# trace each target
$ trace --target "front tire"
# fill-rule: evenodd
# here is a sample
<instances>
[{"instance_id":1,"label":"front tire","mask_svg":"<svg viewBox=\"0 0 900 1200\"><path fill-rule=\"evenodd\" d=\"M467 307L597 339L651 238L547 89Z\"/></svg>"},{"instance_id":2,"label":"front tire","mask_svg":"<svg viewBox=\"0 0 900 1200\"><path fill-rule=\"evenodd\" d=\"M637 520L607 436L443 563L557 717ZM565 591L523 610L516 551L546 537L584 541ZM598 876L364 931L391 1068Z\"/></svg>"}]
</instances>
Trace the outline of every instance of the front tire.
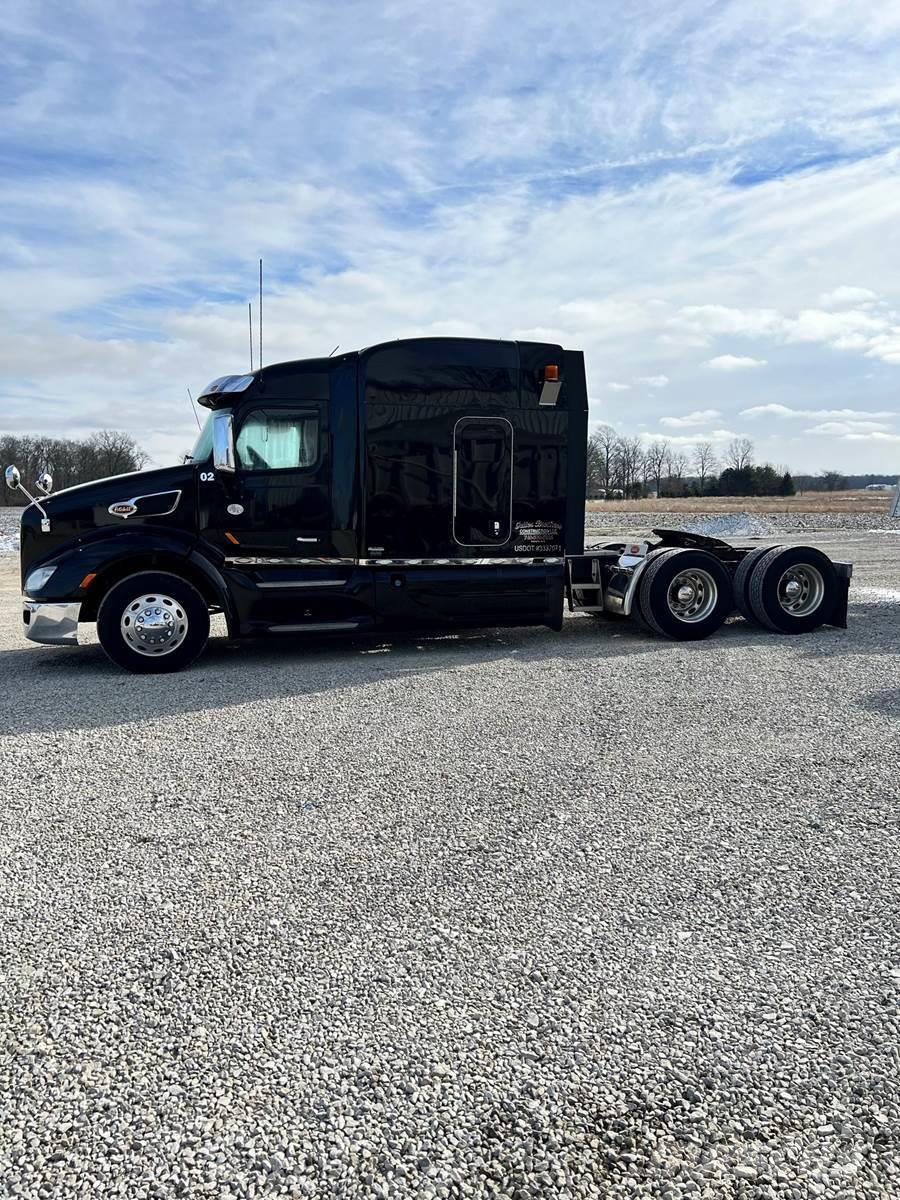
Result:
<instances>
[{"instance_id":1,"label":"front tire","mask_svg":"<svg viewBox=\"0 0 900 1200\"><path fill-rule=\"evenodd\" d=\"M188 667L203 650L208 640L210 624L207 604L195 587L180 577L167 572L148 571L134 574L114 585L101 602L97 618L97 631L102 648L114 663L133 673L172 673Z\"/></svg>"}]
</instances>

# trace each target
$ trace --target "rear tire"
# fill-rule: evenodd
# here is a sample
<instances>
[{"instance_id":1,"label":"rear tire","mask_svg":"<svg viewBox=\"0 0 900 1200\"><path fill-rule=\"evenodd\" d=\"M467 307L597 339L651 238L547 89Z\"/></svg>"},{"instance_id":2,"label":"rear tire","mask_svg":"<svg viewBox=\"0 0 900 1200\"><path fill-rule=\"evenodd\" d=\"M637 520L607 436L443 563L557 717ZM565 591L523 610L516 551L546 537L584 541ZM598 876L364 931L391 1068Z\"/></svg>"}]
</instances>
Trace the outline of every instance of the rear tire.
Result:
<instances>
[{"instance_id":1,"label":"rear tire","mask_svg":"<svg viewBox=\"0 0 900 1200\"><path fill-rule=\"evenodd\" d=\"M658 634L679 641L700 640L709 636L723 624L732 609L732 582L726 567L712 555L700 550L676 549L661 555L652 562L641 579L638 594L641 615Z\"/></svg>"},{"instance_id":2,"label":"rear tire","mask_svg":"<svg viewBox=\"0 0 900 1200\"><path fill-rule=\"evenodd\" d=\"M739 564L735 573L733 584L734 602L737 609L746 621L755 626L762 625L753 611L750 600L750 582L752 573L755 566L772 548L767 546L753 550L744 557Z\"/></svg>"},{"instance_id":3,"label":"rear tire","mask_svg":"<svg viewBox=\"0 0 900 1200\"><path fill-rule=\"evenodd\" d=\"M114 585L102 600L97 617L97 631L102 648L114 663L133 673L170 673L184 669L198 657L208 641L210 623L207 603L193 585L176 575L158 570L135 573Z\"/></svg>"},{"instance_id":4,"label":"rear tire","mask_svg":"<svg viewBox=\"0 0 900 1200\"><path fill-rule=\"evenodd\" d=\"M752 610L759 623L777 632L792 634L809 632L821 626L833 615L839 592L838 576L833 563L822 551L807 547L776 547L765 554L755 565L750 578L749 595Z\"/></svg>"},{"instance_id":5,"label":"rear tire","mask_svg":"<svg viewBox=\"0 0 900 1200\"><path fill-rule=\"evenodd\" d=\"M656 636L658 631L650 622L642 607L642 599L643 583L646 576L646 571L632 597L630 617L640 628L651 635ZM651 561L647 568L672 556L677 552L674 548L658 552Z\"/></svg>"}]
</instances>

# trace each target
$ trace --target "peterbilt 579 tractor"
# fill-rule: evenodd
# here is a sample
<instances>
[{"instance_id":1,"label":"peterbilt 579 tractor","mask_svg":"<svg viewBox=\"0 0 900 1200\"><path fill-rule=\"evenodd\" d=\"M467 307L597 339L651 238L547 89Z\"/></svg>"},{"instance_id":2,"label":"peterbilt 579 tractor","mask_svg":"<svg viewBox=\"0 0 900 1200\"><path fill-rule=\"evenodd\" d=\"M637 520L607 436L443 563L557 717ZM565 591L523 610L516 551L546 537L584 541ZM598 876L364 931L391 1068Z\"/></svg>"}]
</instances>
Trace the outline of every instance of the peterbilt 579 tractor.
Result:
<instances>
[{"instance_id":1,"label":"peterbilt 579 tractor","mask_svg":"<svg viewBox=\"0 0 900 1200\"><path fill-rule=\"evenodd\" d=\"M406 627L541 625L560 630L565 610L636 621L649 633L678 640L704 639L736 611L763 629L802 634L825 624L845 626L851 567L809 547L738 548L719 540L661 528L640 543L615 542L584 548L587 404L583 354L554 344L456 338L397 340L340 356L288 362L214 380L198 399L209 412L192 454L182 465L112 477L53 493L49 476L39 479L37 498L26 491L13 465L5 477L30 499L20 524L24 633L38 643L75 644L80 624L96 622L99 641L112 661L133 672L170 672L191 664L208 641L211 613L223 613L230 637L351 633Z\"/></svg>"}]
</instances>

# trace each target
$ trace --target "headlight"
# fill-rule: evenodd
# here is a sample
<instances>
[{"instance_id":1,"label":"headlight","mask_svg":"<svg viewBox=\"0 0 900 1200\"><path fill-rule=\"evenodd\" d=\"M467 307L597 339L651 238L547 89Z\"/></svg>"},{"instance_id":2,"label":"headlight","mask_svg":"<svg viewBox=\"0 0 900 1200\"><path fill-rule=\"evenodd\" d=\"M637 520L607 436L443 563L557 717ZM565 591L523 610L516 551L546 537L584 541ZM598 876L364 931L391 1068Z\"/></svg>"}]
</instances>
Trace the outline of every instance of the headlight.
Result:
<instances>
[{"instance_id":1,"label":"headlight","mask_svg":"<svg viewBox=\"0 0 900 1200\"><path fill-rule=\"evenodd\" d=\"M24 589L27 594L31 595L43 588L57 570L56 566L35 569L27 577L25 581Z\"/></svg>"}]
</instances>

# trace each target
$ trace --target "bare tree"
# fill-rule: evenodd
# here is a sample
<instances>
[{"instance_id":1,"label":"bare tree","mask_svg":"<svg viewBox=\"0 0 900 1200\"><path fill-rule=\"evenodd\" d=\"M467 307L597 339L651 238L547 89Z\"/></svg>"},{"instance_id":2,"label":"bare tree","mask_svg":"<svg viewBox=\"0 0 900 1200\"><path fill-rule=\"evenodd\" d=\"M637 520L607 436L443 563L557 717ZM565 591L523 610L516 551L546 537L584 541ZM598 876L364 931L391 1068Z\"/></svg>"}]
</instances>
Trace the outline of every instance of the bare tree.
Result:
<instances>
[{"instance_id":1,"label":"bare tree","mask_svg":"<svg viewBox=\"0 0 900 1200\"><path fill-rule=\"evenodd\" d=\"M592 434L587 440L586 475L586 489L588 498L595 496L602 486L601 481L602 474L601 470L599 449L595 438Z\"/></svg>"},{"instance_id":2,"label":"bare tree","mask_svg":"<svg viewBox=\"0 0 900 1200\"><path fill-rule=\"evenodd\" d=\"M648 477L654 480L657 494L661 494L661 482L669 454L669 442L664 439L648 444L645 453L648 470Z\"/></svg>"},{"instance_id":3,"label":"bare tree","mask_svg":"<svg viewBox=\"0 0 900 1200\"><path fill-rule=\"evenodd\" d=\"M619 438L616 432L610 425L601 424L588 439L588 468L587 472L589 492L608 491L611 486L615 468Z\"/></svg>"},{"instance_id":4,"label":"bare tree","mask_svg":"<svg viewBox=\"0 0 900 1200\"><path fill-rule=\"evenodd\" d=\"M711 442L699 442L694 446L693 459L693 465L699 477L699 491L703 496L705 483L709 476L715 472L717 461Z\"/></svg>"},{"instance_id":5,"label":"bare tree","mask_svg":"<svg viewBox=\"0 0 900 1200\"><path fill-rule=\"evenodd\" d=\"M45 470L51 472L56 490L106 476L139 470L148 462L148 457L127 434L104 431L83 441L42 437L0 435L0 466L15 464L20 470L26 486ZM0 504L21 504L21 495L0 487Z\"/></svg>"},{"instance_id":6,"label":"bare tree","mask_svg":"<svg viewBox=\"0 0 900 1200\"><path fill-rule=\"evenodd\" d=\"M88 443L94 454L97 465L102 475L115 475L140 469L148 462L148 457L137 445L134 439L127 434L109 430L103 430L89 438Z\"/></svg>"},{"instance_id":7,"label":"bare tree","mask_svg":"<svg viewBox=\"0 0 900 1200\"><path fill-rule=\"evenodd\" d=\"M615 430L607 424L600 425L595 433L601 468L602 486L608 489L611 485L619 438Z\"/></svg>"},{"instance_id":8,"label":"bare tree","mask_svg":"<svg viewBox=\"0 0 900 1200\"><path fill-rule=\"evenodd\" d=\"M829 492L844 490L847 488L847 479L838 472L833 470L821 472L822 489Z\"/></svg>"},{"instance_id":9,"label":"bare tree","mask_svg":"<svg viewBox=\"0 0 900 1200\"><path fill-rule=\"evenodd\" d=\"M644 455L642 442L638 437L628 438L623 438L618 439L614 473L615 486L620 487L625 495L633 491L644 467Z\"/></svg>"},{"instance_id":10,"label":"bare tree","mask_svg":"<svg viewBox=\"0 0 900 1200\"><path fill-rule=\"evenodd\" d=\"M754 446L751 439L744 437L733 438L729 443L725 453L725 462L728 467L737 471L745 471L753 465Z\"/></svg>"},{"instance_id":11,"label":"bare tree","mask_svg":"<svg viewBox=\"0 0 900 1200\"><path fill-rule=\"evenodd\" d=\"M680 451L670 451L668 459L668 471L670 484L675 485L669 489L674 494L684 494L684 479L689 464L686 455Z\"/></svg>"}]
</instances>

